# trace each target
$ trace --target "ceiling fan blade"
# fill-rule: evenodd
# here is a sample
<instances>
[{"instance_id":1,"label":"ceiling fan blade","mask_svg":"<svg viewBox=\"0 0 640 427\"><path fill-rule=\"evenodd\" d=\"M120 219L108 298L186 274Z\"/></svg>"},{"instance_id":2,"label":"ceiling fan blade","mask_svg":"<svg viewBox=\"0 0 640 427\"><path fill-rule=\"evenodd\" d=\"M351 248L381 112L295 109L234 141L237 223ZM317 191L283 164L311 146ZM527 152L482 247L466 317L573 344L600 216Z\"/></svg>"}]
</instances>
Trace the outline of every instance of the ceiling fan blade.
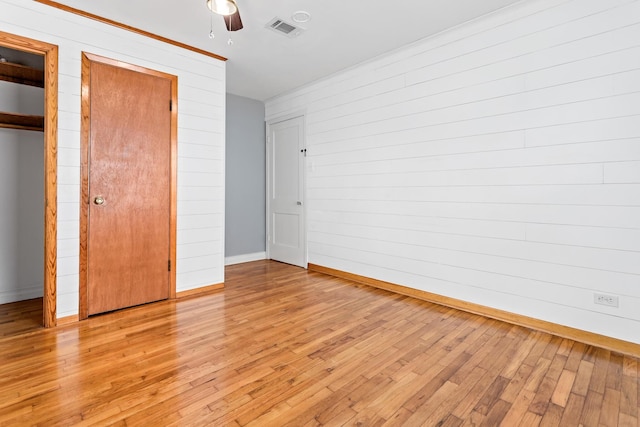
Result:
<instances>
[{"instance_id":1,"label":"ceiling fan blade","mask_svg":"<svg viewBox=\"0 0 640 427\"><path fill-rule=\"evenodd\" d=\"M230 31L237 31L242 29L243 27L242 21L238 9L234 14L227 16L223 16L226 26L227 30Z\"/></svg>"}]
</instances>

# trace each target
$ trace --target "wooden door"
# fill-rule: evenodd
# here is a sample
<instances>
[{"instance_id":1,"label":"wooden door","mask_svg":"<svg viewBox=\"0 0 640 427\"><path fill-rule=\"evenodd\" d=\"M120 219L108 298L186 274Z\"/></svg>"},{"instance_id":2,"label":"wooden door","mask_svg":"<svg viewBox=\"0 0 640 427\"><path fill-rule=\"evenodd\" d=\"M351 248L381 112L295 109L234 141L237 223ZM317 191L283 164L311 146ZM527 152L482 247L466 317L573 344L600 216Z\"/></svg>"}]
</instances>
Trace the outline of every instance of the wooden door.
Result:
<instances>
[{"instance_id":1,"label":"wooden door","mask_svg":"<svg viewBox=\"0 0 640 427\"><path fill-rule=\"evenodd\" d=\"M87 161L87 260L86 285L87 315L95 314L164 299L170 298L172 150L172 80L165 77L94 60L89 62L88 101L89 105Z\"/></svg>"},{"instance_id":2,"label":"wooden door","mask_svg":"<svg viewBox=\"0 0 640 427\"><path fill-rule=\"evenodd\" d=\"M306 242L304 208L303 204L304 194L304 125L303 116L269 125L268 150L268 244L269 258L275 260L299 266L306 268Z\"/></svg>"}]
</instances>

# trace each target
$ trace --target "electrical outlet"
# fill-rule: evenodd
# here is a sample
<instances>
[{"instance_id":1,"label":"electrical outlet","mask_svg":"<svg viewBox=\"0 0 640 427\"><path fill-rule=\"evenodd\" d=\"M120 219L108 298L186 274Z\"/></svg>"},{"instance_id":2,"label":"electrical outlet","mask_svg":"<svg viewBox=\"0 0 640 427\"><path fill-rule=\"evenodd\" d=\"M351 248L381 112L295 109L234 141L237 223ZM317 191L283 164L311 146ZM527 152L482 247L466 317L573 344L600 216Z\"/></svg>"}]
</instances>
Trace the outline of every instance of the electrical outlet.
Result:
<instances>
[{"instance_id":1,"label":"electrical outlet","mask_svg":"<svg viewBox=\"0 0 640 427\"><path fill-rule=\"evenodd\" d=\"M596 304L608 306L617 308L619 305L619 301L618 296L614 296L614 295L594 293L594 303Z\"/></svg>"}]
</instances>

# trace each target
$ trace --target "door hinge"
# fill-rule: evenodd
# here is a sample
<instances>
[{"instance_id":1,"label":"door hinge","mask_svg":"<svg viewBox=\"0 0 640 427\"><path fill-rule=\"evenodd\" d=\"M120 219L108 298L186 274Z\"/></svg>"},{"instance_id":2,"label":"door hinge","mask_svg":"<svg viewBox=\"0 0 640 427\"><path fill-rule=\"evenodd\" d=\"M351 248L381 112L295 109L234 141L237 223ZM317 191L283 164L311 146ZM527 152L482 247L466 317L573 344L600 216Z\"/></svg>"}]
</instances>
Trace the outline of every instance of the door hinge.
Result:
<instances>
[{"instance_id":1,"label":"door hinge","mask_svg":"<svg viewBox=\"0 0 640 427\"><path fill-rule=\"evenodd\" d=\"M168 271L171 271L171 260L168 260Z\"/></svg>"},{"instance_id":2,"label":"door hinge","mask_svg":"<svg viewBox=\"0 0 640 427\"><path fill-rule=\"evenodd\" d=\"M172 111L172 100L170 100L169 105L169 110Z\"/></svg>"}]
</instances>

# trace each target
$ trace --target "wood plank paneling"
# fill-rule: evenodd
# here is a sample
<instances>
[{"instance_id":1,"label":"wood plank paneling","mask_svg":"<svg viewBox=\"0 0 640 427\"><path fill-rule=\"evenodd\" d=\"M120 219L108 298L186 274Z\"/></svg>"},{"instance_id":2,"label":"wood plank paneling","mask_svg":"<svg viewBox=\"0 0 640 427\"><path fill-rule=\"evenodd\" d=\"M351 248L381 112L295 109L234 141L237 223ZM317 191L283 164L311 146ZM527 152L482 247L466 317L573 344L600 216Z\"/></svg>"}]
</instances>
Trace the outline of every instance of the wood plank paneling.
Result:
<instances>
[{"instance_id":1,"label":"wood plank paneling","mask_svg":"<svg viewBox=\"0 0 640 427\"><path fill-rule=\"evenodd\" d=\"M305 110L307 167L308 262L352 273L640 344L640 289L637 285L640 264L639 225L640 50L636 41L640 35L640 2L627 0L568 2L537 0L519 3L265 102L267 121ZM619 296L620 306L615 308L594 304L594 292Z\"/></svg>"},{"instance_id":2,"label":"wood plank paneling","mask_svg":"<svg viewBox=\"0 0 640 427\"><path fill-rule=\"evenodd\" d=\"M150 425L300 426L305 425L484 425L637 425L637 395L638 359L494 320L273 261L258 261L227 267L225 289L93 317L83 322L16 335L0 334L0 363L4 370L0 383L0 425ZM28 321L30 313L13 316Z\"/></svg>"}]
</instances>

